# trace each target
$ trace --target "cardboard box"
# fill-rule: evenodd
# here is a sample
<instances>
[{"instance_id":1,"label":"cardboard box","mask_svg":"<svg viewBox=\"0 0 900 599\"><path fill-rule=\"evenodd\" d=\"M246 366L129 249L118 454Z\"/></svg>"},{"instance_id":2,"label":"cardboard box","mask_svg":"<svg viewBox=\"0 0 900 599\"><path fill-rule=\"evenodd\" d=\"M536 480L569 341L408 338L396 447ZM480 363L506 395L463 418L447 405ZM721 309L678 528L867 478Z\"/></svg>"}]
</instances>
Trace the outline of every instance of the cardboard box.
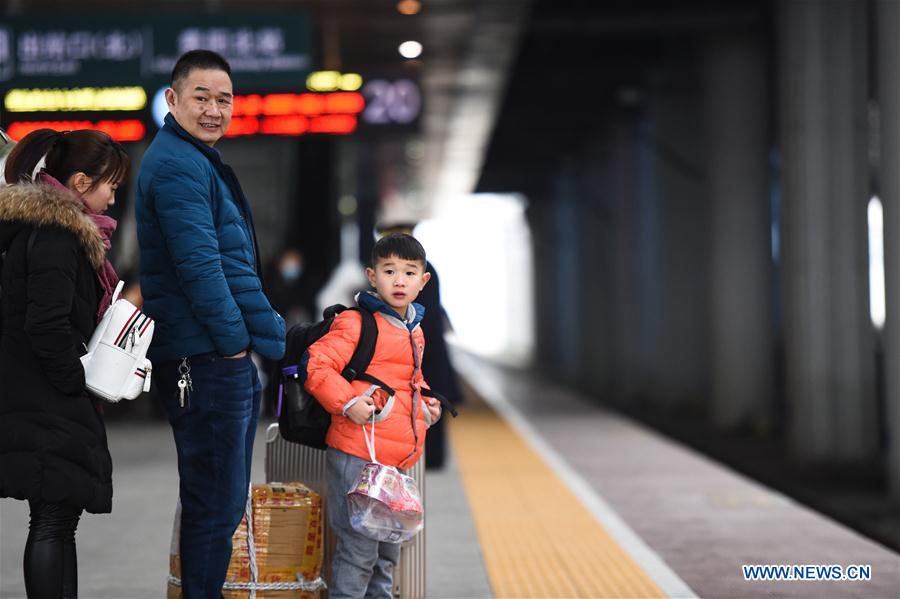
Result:
<instances>
[{"instance_id":1,"label":"cardboard box","mask_svg":"<svg viewBox=\"0 0 900 599\"><path fill-rule=\"evenodd\" d=\"M257 583L296 582L298 575L310 583L320 577L322 568L323 518L321 497L300 483L253 484L251 506L257 568ZM226 582L249 582L251 578L250 555L247 539L248 531L246 513L233 537L232 555L226 576ZM260 599L312 599L319 594L297 590L256 591L256 597ZM176 515L170 559L170 574L180 578L180 561L177 543L180 531L180 507ZM234 590L225 588L223 594L226 599L244 599L250 596L249 590ZM167 599L181 599L181 587L169 583Z\"/></svg>"}]
</instances>

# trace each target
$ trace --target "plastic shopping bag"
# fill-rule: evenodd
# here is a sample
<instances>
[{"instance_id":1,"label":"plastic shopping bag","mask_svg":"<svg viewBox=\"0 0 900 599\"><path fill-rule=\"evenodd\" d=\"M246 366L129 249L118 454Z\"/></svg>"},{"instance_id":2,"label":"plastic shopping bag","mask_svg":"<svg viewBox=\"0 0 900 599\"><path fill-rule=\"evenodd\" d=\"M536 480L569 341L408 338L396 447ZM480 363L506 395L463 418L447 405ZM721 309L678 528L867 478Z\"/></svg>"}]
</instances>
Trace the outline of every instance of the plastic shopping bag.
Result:
<instances>
[{"instance_id":1,"label":"plastic shopping bag","mask_svg":"<svg viewBox=\"0 0 900 599\"><path fill-rule=\"evenodd\" d=\"M374 421L372 425L371 442L365 426L363 426L370 455L371 461L364 466L347 495L349 504L350 522L353 529L371 539L384 542L399 543L412 539L424 526L424 510L419 489L414 479L400 472L397 468L378 463L375 457L374 446Z\"/></svg>"}]
</instances>

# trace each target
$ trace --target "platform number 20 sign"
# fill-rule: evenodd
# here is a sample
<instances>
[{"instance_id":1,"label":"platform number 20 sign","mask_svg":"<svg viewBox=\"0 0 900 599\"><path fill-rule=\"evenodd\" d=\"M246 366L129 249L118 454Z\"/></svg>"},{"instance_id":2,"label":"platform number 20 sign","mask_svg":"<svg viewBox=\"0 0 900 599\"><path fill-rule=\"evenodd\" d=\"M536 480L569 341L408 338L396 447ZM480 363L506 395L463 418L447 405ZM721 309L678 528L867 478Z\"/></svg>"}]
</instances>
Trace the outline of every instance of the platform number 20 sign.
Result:
<instances>
[{"instance_id":1,"label":"platform number 20 sign","mask_svg":"<svg viewBox=\"0 0 900 599\"><path fill-rule=\"evenodd\" d=\"M407 79L388 80L382 79L374 79L366 82L362 89L363 94L366 99L366 106L362 115L363 121L369 124L378 125L398 124L405 125L414 122L420 115L422 104L421 93L418 86L414 81Z\"/></svg>"}]
</instances>

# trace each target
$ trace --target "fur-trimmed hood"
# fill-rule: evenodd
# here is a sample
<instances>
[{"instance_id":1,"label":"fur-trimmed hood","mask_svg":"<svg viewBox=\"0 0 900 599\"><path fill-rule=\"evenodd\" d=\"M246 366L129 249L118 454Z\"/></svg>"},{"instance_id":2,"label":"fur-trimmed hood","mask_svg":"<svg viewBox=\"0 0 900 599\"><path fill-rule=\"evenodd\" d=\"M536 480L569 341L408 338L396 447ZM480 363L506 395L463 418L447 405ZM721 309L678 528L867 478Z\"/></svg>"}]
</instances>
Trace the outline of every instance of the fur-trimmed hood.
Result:
<instances>
[{"instance_id":1,"label":"fur-trimmed hood","mask_svg":"<svg viewBox=\"0 0 900 599\"><path fill-rule=\"evenodd\" d=\"M92 266L96 269L103 265L105 258L105 249L103 239L99 230L92 220L84 212L73 196L66 191L46 184L32 183L22 183L0 188L0 251L5 251L22 226L59 226L73 233L83 248Z\"/></svg>"}]
</instances>

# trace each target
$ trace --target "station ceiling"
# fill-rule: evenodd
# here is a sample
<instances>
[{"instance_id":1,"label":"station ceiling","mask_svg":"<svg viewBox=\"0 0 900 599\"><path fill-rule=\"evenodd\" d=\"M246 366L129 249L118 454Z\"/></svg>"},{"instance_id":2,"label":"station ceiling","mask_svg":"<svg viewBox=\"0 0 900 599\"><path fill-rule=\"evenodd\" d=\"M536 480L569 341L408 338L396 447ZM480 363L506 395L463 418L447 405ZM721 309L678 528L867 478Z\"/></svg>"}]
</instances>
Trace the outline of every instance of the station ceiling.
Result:
<instances>
[{"instance_id":1,"label":"station ceiling","mask_svg":"<svg viewBox=\"0 0 900 599\"><path fill-rule=\"evenodd\" d=\"M726 36L749 31L770 31L774 3L769 0L679 0L535 0L517 46L516 61L509 74L475 190L483 192L519 191L535 199L548 193L552 173L581 156L599 162L605 159L597 154L597 140L609 140L621 132L621 127L647 117L655 93L695 92L702 85L698 77L703 45L710 36ZM696 167L641 128L635 141L642 144L652 140L653 151L692 177L700 177Z\"/></svg>"}]
</instances>

